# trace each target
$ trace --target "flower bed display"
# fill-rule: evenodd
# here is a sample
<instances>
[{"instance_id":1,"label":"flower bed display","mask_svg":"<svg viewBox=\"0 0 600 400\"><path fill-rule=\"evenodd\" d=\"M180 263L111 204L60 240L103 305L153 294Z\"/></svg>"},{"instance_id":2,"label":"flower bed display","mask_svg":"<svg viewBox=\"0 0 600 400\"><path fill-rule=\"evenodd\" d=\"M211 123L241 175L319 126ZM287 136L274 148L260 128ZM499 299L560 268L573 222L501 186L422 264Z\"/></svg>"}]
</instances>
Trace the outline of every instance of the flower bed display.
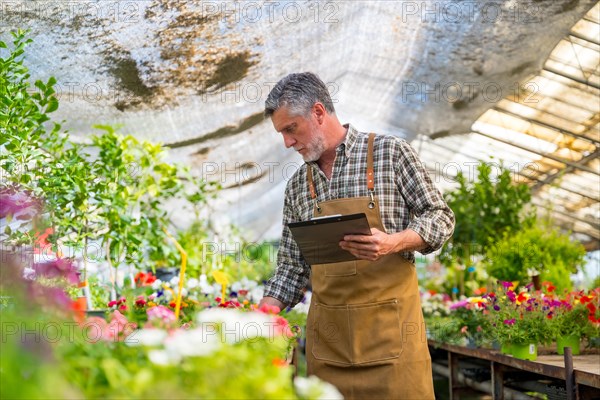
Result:
<instances>
[{"instance_id":1,"label":"flower bed display","mask_svg":"<svg viewBox=\"0 0 600 400\"><path fill-rule=\"evenodd\" d=\"M528 359L534 359L537 352L536 346L540 344L550 344L570 336L578 337L577 342L585 338L589 342L600 335L600 313L598 307L600 300L600 288L584 291L565 292L561 295L555 293L555 286L548 282L543 282L543 290L534 290L532 284L517 288L513 282L500 282L495 291L480 296L467 298L454 302L446 300L447 311L437 311L439 315L447 314L443 323L425 313L429 325L430 337L439 341L467 345L501 349L503 353L517 353ZM520 347L524 347L527 351L519 352Z\"/></svg>"}]
</instances>

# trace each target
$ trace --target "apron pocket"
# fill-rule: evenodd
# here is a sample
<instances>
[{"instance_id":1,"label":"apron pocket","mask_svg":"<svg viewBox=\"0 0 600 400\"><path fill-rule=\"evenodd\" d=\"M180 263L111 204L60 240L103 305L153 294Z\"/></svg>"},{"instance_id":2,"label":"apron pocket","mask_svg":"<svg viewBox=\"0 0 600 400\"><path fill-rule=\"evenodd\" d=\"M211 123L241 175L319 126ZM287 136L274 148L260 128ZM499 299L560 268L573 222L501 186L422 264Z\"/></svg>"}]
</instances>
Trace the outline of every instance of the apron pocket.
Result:
<instances>
[{"instance_id":1,"label":"apron pocket","mask_svg":"<svg viewBox=\"0 0 600 400\"><path fill-rule=\"evenodd\" d=\"M327 306L320 304L314 304L314 309L310 311L313 315L314 342L312 348L312 354L316 359L320 360L333 362L341 364L351 365L351 350L349 332L349 319L347 306Z\"/></svg>"},{"instance_id":2,"label":"apron pocket","mask_svg":"<svg viewBox=\"0 0 600 400\"><path fill-rule=\"evenodd\" d=\"M328 264L324 264L325 271L324 272L325 276L331 277L344 276L352 276L357 274L356 261L350 261L346 262L341 262Z\"/></svg>"},{"instance_id":3,"label":"apron pocket","mask_svg":"<svg viewBox=\"0 0 600 400\"><path fill-rule=\"evenodd\" d=\"M380 302L348 306L350 333L350 338L352 349L352 364L376 363L386 363L399 357L402 351L401 327L398 301L394 299Z\"/></svg>"}]
</instances>

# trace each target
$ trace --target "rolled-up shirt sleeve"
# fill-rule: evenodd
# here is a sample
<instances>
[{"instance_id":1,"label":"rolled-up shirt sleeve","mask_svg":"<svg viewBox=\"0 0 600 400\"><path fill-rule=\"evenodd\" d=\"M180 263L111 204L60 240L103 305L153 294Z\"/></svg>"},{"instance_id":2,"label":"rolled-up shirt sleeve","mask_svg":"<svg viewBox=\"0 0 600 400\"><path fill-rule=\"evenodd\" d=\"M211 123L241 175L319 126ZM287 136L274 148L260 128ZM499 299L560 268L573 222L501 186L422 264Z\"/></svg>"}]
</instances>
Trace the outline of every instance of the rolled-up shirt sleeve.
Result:
<instances>
[{"instance_id":1,"label":"rolled-up shirt sleeve","mask_svg":"<svg viewBox=\"0 0 600 400\"><path fill-rule=\"evenodd\" d=\"M420 251L424 255L439 249L452 234L454 229L455 220L453 212L448 206L439 190L434 185L425 167L412 147L405 140L398 140L401 158L396 165L396 183L411 212L411 219L407 228L412 230L421 236L428 246Z\"/></svg>"},{"instance_id":2,"label":"rolled-up shirt sleeve","mask_svg":"<svg viewBox=\"0 0 600 400\"><path fill-rule=\"evenodd\" d=\"M287 188L285 196L283 214L283 228L277 255L277 267L275 273L269 280L266 285L264 295L275 298L288 306L293 306L302 300L304 290L308 284L310 276L310 267L305 261L297 245L292 236L287 224L299 220L295 216L289 188Z\"/></svg>"}]
</instances>

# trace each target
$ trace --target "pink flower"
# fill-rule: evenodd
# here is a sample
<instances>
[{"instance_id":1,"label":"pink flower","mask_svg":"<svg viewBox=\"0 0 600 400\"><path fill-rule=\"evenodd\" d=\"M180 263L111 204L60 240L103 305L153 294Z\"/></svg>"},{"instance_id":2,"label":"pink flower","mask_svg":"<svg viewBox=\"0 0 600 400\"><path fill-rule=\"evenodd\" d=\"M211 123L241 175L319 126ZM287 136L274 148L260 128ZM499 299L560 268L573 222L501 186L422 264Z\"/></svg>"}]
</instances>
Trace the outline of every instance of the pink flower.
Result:
<instances>
[{"instance_id":1,"label":"pink flower","mask_svg":"<svg viewBox=\"0 0 600 400\"><path fill-rule=\"evenodd\" d=\"M37 276L43 276L51 279L63 277L66 278L69 283L74 284L79 283L79 276L72 261L67 259L58 259L56 260L44 263L35 263L33 266Z\"/></svg>"},{"instance_id":2,"label":"pink flower","mask_svg":"<svg viewBox=\"0 0 600 400\"><path fill-rule=\"evenodd\" d=\"M166 322L172 322L176 320L174 312L170 309L164 306L159 305L147 309L147 313L149 321L157 319Z\"/></svg>"},{"instance_id":3,"label":"pink flower","mask_svg":"<svg viewBox=\"0 0 600 400\"><path fill-rule=\"evenodd\" d=\"M506 325L514 325L516 323L516 319L514 318L512 319L506 319L502 322Z\"/></svg>"},{"instance_id":4,"label":"pink flower","mask_svg":"<svg viewBox=\"0 0 600 400\"><path fill-rule=\"evenodd\" d=\"M129 322L124 315L119 312L120 311L115 310L112 314L110 323L108 325L108 333L109 337L113 339L122 340L130 334L137 328L137 324Z\"/></svg>"},{"instance_id":5,"label":"pink flower","mask_svg":"<svg viewBox=\"0 0 600 400\"><path fill-rule=\"evenodd\" d=\"M266 314L279 314L280 310L281 311L279 307L266 304L264 304L257 310Z\"/></svg>"},{"instance_id":6,"label":"pink flower","mask_svg":"<svg viewBox=\"0 0 600 400\"><path fill-rule=\"evenodd\" d=\"M461 331L462 334L466 334L468 330L468 327L467 326L463 326L460 331Z\"/></svg>"}]
</instances>

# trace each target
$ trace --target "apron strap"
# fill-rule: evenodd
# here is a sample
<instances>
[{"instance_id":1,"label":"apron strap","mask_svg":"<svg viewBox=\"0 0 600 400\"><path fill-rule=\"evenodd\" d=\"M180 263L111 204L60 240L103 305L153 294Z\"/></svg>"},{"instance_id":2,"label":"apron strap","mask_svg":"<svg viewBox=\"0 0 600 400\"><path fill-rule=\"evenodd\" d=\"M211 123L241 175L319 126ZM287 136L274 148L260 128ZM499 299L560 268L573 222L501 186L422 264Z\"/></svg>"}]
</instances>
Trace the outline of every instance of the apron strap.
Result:
<instances>
[{"instance_id":1,"label":"apron strap","mask_svg":"<svg viewBox=\"0 0 600 400\"><path fill-rule=\"evenodd\" d=\"M373 209L375 207L374 194L374 174L373 151L375 134L370 132L368 140L367 167L367 186L370 198L370 201L367 208Z\"/></svg>"},{"instance_id":2,"label":"apron strap","mask_svg":"<svg viewBox=\"0 0 600 400\"><path fill-rule=\"evenodd\" d=\"M374 204L374 171L373 152L375 133L370 133L368 139L367 167L367 186L371 200L369 204L369 208L373 208ZM320 210L318 203L315 199L317 197L314 183L313 178L312 169L311 165L307 164L307 178L311 199L315 200L318 209Z\"/></svg>"},{"instance_id":3,"label":"apron strap","mask_svg":"<svg viewBox=\"0 0 600 400\"><path fill-rule=\"evenodd\" d=\"M374 133L369 133L368 143L367 166L367 186L369 191L372 192L374 191L374 178L373 155L373 147L375 135Z\"/></svg>"},{"instance_id":4,"label":"apron strap","mask_svg":"<svg viewBox=\"0 0 600 400\"><path fill-rule=\"evenodd\" d=\"M307 166L307 178L309 186L310 194L311 194L311 198L314 199L316 198L316 193L313 180L312 172L312 168L308 163Z\"/></svg>"}]
</instances>

